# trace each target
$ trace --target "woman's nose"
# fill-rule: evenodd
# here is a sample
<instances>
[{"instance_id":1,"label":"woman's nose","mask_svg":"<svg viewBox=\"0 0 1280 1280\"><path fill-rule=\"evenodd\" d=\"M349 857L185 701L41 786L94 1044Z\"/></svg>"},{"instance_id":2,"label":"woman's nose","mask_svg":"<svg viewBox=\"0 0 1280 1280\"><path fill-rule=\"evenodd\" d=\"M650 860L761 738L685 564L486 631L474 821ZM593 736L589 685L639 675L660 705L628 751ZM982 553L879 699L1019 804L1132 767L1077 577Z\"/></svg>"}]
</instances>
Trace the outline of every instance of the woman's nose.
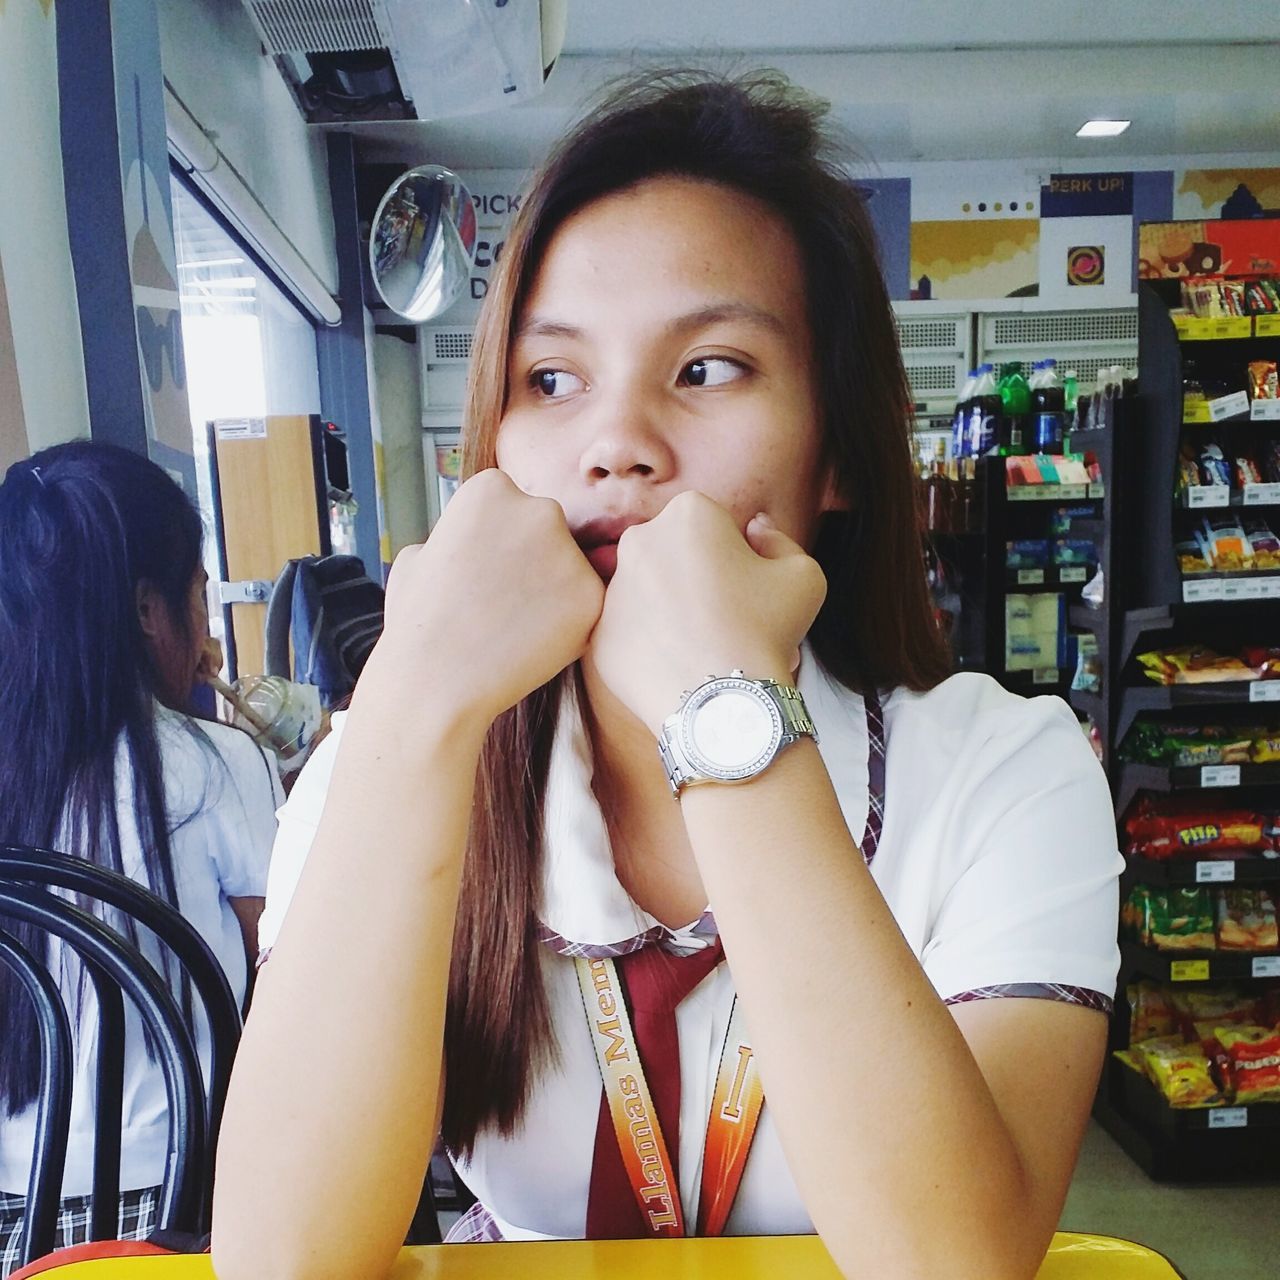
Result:
<instances>
[{"instance_id":1,"label":"woman's nose","mask_svg":"<svg viewBox=\"0 0 1280 1280\"><path fill-rule=\"evenodd\" d=\"M646 405L633 395L596 406L595 421L581 458L582 474L595 481L628 477L661 481L669 478L674 468L674 453L657 406Z\"/></svg>"}]
</instances>

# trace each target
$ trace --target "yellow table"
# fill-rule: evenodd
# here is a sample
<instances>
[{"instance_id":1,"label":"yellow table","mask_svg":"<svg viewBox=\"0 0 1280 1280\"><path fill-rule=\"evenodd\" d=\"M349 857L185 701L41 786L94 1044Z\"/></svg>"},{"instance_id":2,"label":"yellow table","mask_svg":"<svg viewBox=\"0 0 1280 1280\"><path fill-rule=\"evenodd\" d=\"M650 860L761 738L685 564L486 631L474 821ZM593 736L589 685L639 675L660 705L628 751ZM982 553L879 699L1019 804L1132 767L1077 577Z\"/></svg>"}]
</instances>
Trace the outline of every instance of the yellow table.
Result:
<instances>
[{"instance_id":1,"label":"yellow table","mask_svg":"<svg viewBox=\"0 0 1280 1280\"><path fill-rule=\"evenodd\" d=\"M839 1273L816 1236L634 1241L515 1243L416 1247L402 1250L390 1280L567 1280L598 1277L614 1280L658 1276L669 1280L840 1280ZM1163 1257L1142 1246L1114 1238L1058 1232L1036 1280L1178 1280L1179 1274ZM77 1263L42 1273L54 1280L212 1280L213 1272L208 1255L101 1260Z\"/></svg>"}]
</instances>

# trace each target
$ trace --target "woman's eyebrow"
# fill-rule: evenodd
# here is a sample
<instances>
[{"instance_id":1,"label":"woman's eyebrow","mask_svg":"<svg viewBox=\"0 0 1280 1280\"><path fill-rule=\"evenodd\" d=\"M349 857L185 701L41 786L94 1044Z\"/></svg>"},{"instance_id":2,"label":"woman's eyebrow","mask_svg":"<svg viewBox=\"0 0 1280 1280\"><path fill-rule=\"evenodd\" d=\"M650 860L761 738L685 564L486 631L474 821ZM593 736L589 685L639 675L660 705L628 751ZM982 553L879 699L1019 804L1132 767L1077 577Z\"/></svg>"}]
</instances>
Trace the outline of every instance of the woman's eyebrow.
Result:
<instances>
[{"instance_id":1,"label":"woman's eyebrow","mask_svg":"<svg viewBox=\"0 0 1280 1280\"><path fill-rule=\"evenodd\" d=\"M789 330L782 320L770 311L752 304L739 302L710 303L670 320L665 326L668 333L683 334L723 322L732 321L751 323L781 336L786 336ZM563 321L534 315L521 323L514 336L516 341L538 337L575 340L585 337L585 331L579 326Z\"/></svg>"},{"instance_id":2,"label":"woman's eyebrow","mask_svg":"<svg viewBox=\"0 0 1280 1280\"><path fill-rule=\"evenodd\" d=\"M584 330L580 327L564 322L542 317L534 316L520 324L514 335L515 341L536 337L546 337L568 339L578 339L584 337Z\"/></svg>"},{"instance_id":3,"label":"woman's eyebrow","mask_svg":"<svg viewBox=\"0 0 1280 1280\"><path fill-rule=\"evenodd\" d=\"M780 318L770 311L752 304L740 302L711 303L671 320L666 327L671 332L684 333L728 321L748 322L784 337L788 335L789 329Z\"/></svg>"}]
</instances>

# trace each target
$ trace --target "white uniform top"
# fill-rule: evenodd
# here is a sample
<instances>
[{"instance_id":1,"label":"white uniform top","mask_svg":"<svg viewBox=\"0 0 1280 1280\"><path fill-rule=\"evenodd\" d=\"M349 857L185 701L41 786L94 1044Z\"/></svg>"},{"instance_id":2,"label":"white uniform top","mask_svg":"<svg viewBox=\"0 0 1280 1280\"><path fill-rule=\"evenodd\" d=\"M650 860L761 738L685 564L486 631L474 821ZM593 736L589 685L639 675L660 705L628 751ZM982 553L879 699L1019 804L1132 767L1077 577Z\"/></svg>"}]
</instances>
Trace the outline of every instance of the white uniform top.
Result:
<instances>
[{"instance_id":1,"label":"white uniform top","mask_svg":"<svg viewBox=\"0 0 1280 1280\"><path fill-rule=\"evenodd\" d=\"M1118 970L1117 881L1122 865L1105 777L1070 710L1057 698L1020 699L986 676L961 673L924 694L896 690L884 700L887 749L884 830L870 870L937 994L949 1002L1004 996L1044 997L1109 1009ZM569 701L556 732L546 806L542 930L544 971L561 1059L538 1080L519 1132L509 1140L486 1132L459 1171L481 1202L450 1235L451 1240L582 1238L602 1085L571 958L633 951L641 934L683 950L699 948L716 932L710 912L681 930L668 930L631 900L616 877L603 819L591 791L591 753L578 711ZM676 1016L681 1058L681 1126L678 1161L685 1220L695 1222L706 1122L733 996L731 974L723 963L681 1003ZM860 838L868 816L869 734L863 699L827 677L806 648L798 679L849 829ZM308 763L281 814L260 938L268 948L276 936L317 826L341 731L339 715L332 734ZM727 1230L727 1234L804 1234L813 1228L792 1180L766 1103ZM779 859L802 858L798 849L779 849ZM867 1079L880 1070L868 1049Z\"/></svg>"},{"instance_id":2,"label":"white uniform top","mask_svg":"<svg viewBox=\"0 0 1280 1280\"><path fill-rule=\"evenodd\" d=\"M274 762L243 732L217 723L198 722L203 742L187 717L156 704L156 728L163 771L172 863L180 910L206 941L223 967L238 1002L243 1002L247 973L243 935L228 898L264 896L267 867L276 826L275 810L284 799ZM158 1185L163 1178L168 1147L168 1107L161 1066L147 1057L140 1018L126 995L120 1188L124 1191ZM61 974L62 990L69 993L76 1049L69 1138L62 1197L85 1195L91 1191L96 1082L98 1010L89 983L79 1026L73 1020L80 964L55 940L51 942L51 971ZM35 1106L0 1120L0 1190L11 1195L26 1195L34 1142ZM124 873L144 885L149 884L133 809L133 775L123 741L116 755L117 808ZM208 1079L210 1051L208 1028L197 992L191 991L197 1017L197 1045L204 1075ZM141 950L160 967L167 953L144 928L138 932ZM105 919L117 926L120 916L108 909ZM177 963L169 961L176 988Z\"/></svg>"}]
</instances>

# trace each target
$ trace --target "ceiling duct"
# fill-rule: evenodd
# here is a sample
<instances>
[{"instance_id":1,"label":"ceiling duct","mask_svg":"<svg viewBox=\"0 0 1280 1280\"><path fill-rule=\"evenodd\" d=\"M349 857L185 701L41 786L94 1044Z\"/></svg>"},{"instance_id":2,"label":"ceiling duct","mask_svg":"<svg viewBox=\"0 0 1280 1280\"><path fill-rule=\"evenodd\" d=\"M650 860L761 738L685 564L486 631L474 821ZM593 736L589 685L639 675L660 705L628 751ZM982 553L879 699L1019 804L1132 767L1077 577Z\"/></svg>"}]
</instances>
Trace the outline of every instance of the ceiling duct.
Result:
<instances>
[{"instance_id":1,"label":"ceiling duct","mask_svg":"<svg viewBox=\"0 0 1280 1280\"><path fill-rule=\"evenodd\" d=\"M305 117L313 124L356 119L435 119L493 110L526 101L540 93L563 44L567 0L242 0L266 49L289 84Z\"/></svg>"}]
</instances>

